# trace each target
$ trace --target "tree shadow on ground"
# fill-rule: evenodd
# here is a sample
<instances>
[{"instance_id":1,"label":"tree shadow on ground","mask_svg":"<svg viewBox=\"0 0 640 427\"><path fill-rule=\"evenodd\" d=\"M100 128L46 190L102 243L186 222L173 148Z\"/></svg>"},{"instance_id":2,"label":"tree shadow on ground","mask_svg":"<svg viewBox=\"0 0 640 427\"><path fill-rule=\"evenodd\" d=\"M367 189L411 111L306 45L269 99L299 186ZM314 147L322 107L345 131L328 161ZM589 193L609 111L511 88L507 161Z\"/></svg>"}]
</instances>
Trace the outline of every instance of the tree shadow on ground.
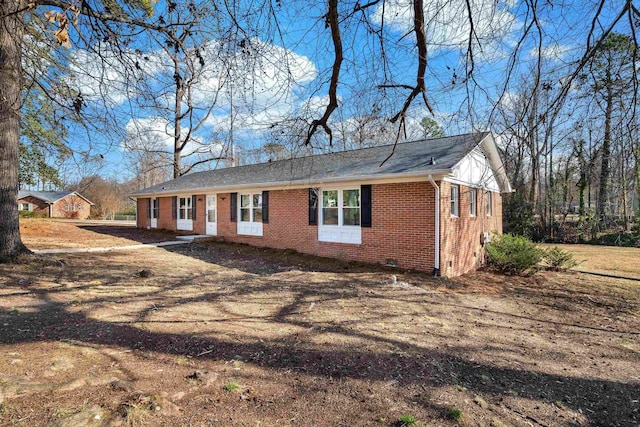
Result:
<instances>
[{"instance_id":1,"label":"tree shadow on ground","mask_svg":"<svg viewBox=\"0 0 640 427\"><path fill-rule=\"evenodd\" d=\"M583 413L593 425L637 426L640 421L638 384L544 373L523 369L508 368L479 362L461 356L465 352L460 348L447 349L427 348L389 336L380 336L340 324L323 324L323 332L337 334L372 343L394 346L399 351L387 352L356 346L316 345L304 340L293 342L287 337L271 339L267 341L232 342L216 337L177 333L154 332L133 326L138 322L147 322L147 312L141 311L136 319L130 322L107 322L91 318L82 312L71 310L72 305L52 296L78 289L40 288L30 280L15 286L38 300L26 311L0 310L1 333L0 343L7 344L70 340L95 345L103 345L173 355L200 355L205 348L210 352L200 357L218 360L240 358L257 366L280 370L303 370L306 374L326 378L360 379L385 382L396 381L404 385L420 385L424 387L462 386L473 392L499 398L510 395L549 403L558 402ZM259 318L284 326L293 326L310 330L319 325L296 315L305 312L311 301L325 303L347 297L358 299L358 294L374 283L346 281L318 283L313 286L297 286L288 282L279 284L295 288L292 301L283 302L276 312ZM278 284L275 278L256 283L245 281L246 276L239 276L228 280L231 289L172 299L171 306L178 306L200 301L213 302L222 295L232 295L236 299L257 299ZM185 277L164 288L134 296L147 299L167 290L175 292L193 285L194 277ZM435 411L443 410L428 397L421 404ZM384 320L385 313L376 313L363 321ZM114 297L99 297L82 303L96 304ZM629 362L637 361L637 357L630 355Z\"/></svg>"},{"instance_id":2,"label":"tree shadow on ground","mask_svg":"<svg viewBox=\"0 0 640 427\"><path fill-rule=\"evenodd\" d=\"M165 247L167 251L195 258L199 260L230 268L237 269L247 273L262 275L267 275L291 270L342 273L369 273L380 272L392 274L403 274L403 270L376 264L367 263L315 256L301 253L291 249L277 249L265 247L257 247L244 244L212 240L191 243L187 246L177 247ZM417 276L430 277L424 273L412 273Z\"/></svg>"},{"instance_id":3,"label":"tree shadow on ground","mask_svg":"<svg viewBox=\"0 0 640 427\"><path fill-rule=\"evenodd\" d=\"M141 243L155 243L175 240L176 235L183 235L186 233L178 233L167 230L156 229L148 230L140 229L133 225L112 225L108 224L102 225L95 225L77 225L78 228L97 233L114 237L126 239Z\"/></svg>"}]
</instances>

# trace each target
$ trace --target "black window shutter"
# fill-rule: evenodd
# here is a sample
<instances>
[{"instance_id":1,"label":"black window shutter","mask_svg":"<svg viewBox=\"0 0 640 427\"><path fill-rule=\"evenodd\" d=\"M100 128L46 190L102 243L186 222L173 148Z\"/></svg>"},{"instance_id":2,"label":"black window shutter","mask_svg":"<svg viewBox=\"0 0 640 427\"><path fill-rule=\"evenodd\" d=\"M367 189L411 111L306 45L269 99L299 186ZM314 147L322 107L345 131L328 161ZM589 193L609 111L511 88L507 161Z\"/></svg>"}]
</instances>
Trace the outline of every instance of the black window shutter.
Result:
<instances>
[{"instance_id":1,"label":"black window shutter","mask_svg":"<svg viewBox=\"0 0 640 427\"><path fill-rule=\"evenodd\" d=\"M151 218L151 203L152 201L150 197L148 200L147 198L147 217L148 219Z\"/></svg>"},{"instance_id":2,"label":"black window shutter","mask_svg":"<svg viewBox=\"0 0 640 427\"><path fill-rule=\"evenodd\" d=\"M172 199L172 218L175 219L177 218L177 196L173 196Z\"/></svg>"},{"instance_id":3,"label":"black window shutter","mask_svg":"<svg viewBox=\"0 0 640 427\"><path fill-rule=\"evenodd\" d=\"M233 222L237 222L237 199L238 193L236 192L230 194L230 221Z\"/></svg>"},{"instance_id":4,"label":"black window shutter","mask_svg":"<svg viewBox=\"0 0 640 427\"><path fill-rule=\"evenodd\" d=\"M361 227L372 227L372 185L361 185Z\"/></svg>"},{"instance_id":5,"label":"black window shutter","mask_svg":"<svg viewBox=\"0 0 640 427\"><path fill-rule=\"evenodd\" d=\"M196 216L197 211L196 206L197 197L196 195L192 195L192 220L196 221L195 220L197 219Z\"/></svg>"},{"instance_id":6,"label":"black window shutter","mask_svg":"<svg viewBox=\"0 0 640 427\"><path fill-rule=\"evenodd\" d=\"M262 222L265 223L269 223L269 191L263 191L262 194Z\"/></svg>"},{"instance_id":7,"label":"black window shutter","mask_svg":"<svg viewBox=\"0 0 640 427\"><path fill-rule=\"evenodd\" d=\"M318 225L318 189L314 188L309 188L309 225Z\"/></svg>"},{"instance_id":8,"label":"black window shutter","mask_svg":"<svg viewBox=\"0 0 640 427\"><path fill-rule=\"evenodd\" d=\"M156 208L156 219L159 219L160 214L159 203L160 198L156 198L153 203L154 203L154 208Z\"/></svg>"}]
</instances>

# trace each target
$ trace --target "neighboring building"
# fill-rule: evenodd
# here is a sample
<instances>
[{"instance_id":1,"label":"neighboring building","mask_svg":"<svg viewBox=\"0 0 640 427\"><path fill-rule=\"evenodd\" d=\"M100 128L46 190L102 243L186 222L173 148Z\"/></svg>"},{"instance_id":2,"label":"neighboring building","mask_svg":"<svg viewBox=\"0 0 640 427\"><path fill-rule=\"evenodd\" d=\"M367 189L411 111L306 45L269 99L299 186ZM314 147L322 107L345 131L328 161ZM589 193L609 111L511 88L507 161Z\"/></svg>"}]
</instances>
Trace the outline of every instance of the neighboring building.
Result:
<instances>
[{"instance_id":1,"label":"neighboring building","mask_svg":"<svg viewBox=\"0 0 640 427\"><path fill-rule=\"evenodd\" d=\"M90 206L94 204L79 193L72 191L19 191L18 198L18 210L43 212L49 217L65 218L84 219L88 218L90 214Z\"/></svg>"},{"instance_id":2,"label":"neighboring building","mask_svg":"<svg viewBox=\"0 0 640 427\"><path fill-rule=\"evenodd\" d=\"M502 232L502 193L512 191L491 132L484 132L377 147L194 173L136 192L138 227L165 229L218 236L230 241L266 247L295 249L300 252L330 257L392 265L450 276L460 275L476 268L484 262L483 245L493 232Z\"/></svg>"}]
</instances>

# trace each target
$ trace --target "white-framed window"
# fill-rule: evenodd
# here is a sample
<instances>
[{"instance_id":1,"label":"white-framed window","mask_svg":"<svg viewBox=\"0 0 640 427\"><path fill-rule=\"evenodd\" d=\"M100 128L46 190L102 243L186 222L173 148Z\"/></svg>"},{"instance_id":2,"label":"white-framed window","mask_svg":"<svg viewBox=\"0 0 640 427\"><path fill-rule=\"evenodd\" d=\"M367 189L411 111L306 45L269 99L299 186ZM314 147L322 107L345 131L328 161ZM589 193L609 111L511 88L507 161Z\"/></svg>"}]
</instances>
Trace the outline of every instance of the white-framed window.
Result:
<instances>
[{"instance_id":1,"label":"white-framed window","mask_svg":"<svg viewBox=\"0 0 640 427\"><path fill-rule=\"evenodd\" d=\"M28 203L20 203L19 210L23 210L27 211L31 210L30 208L30 204Z\"/></svg>"},{"instance_id":2,"label":"white-framed window","mask_svg":"<svg viewBox=\"0 0 640 427\"><path fill-rule=\"evenodd\" d=\"M248 191L247 192L238 194L238 214L237 233L242 235L257 236L263 236L263 220L262 191Z\"/></svg>"},{"instance_id":3,"label":"white-framed window","mask_svg":"<svg viewBox=\"0 0 640 427\"><path fill-rule=\"evenodd\" d=\"M339 190L322 190L322 225L351 226L360 226L360 189L343 189Z\"/></svg>"},{"instance_id":4,"label":"white-framed window","mask_svg":"<svg viewBox=\"0 0 640 427\"><path fill-rule=\"evenodd\" d=\"M319 193L320 216L319 221L319 241L361 244L361 199L360 188L348 188L338 188L322 189Z\"/></svg>"},{"instance_id":5,"label":"white-framed window","mask_svg":"<svg viewBox=\"0 0 640 427\"><path fill-rule=\"evenodd\" d=\"M491 216L492 214L492 195L490 191L487 191L485 194L486 215L487 216Z\"/></svg>"},{"instance_id":6,"label":"white-framed window","mask_svg":"<svg viewBox=\"0 0 640 427\"><path fill-rule=\"evenodd\" d=\"M452 184L450 188L450 202L451 216L454 217L458 217L459 215L459 186L457 185Z\"/></svg>"},{"instance_id":7,"label":"white-framed window","mask_svg":"<svg viewBox=\"0 0 640 427\"><path fill-rule=\"evenodd\" d=\"M157 219L159 215L159 201L157 198L153 198L155 199L152 199L151 208L151 219Z\"/></svg>"},{"instance_id":8,"label":"white-framed window","mask_svg":"<svg viewBox=\"0 0 640 427\"><path fill-rule=\"evenodd\" d=\"M475 189L470 189L470 216L474 218L477 214L477 190Z\"/></svg>"},{"instance_id":9,"label":"white-framed window","mask_svg":"<svg viewBox=\"0 0 640 427\"><path fill-rule=\"evenodd\" d=\"M262 193L248 193L244 194L240 194L240 214L239 216L240 222L261 223L262 221Z\"/></svg>"},{"instance_id":10,"label":"white-framed window","mask_svg":"<svg viewBox=\"0 0 640 427\"><path fill-rule=\"evenodd\" d=\"M77 207L77 209L78 211L83 210L83 206L82 204L78 204Z\"/></svg>"},{"instance_id":11,"label":"white-framed window","mask_svg":"<svg viewBox=\"0 0 640 427\"><path fill-rule=\"evenodd\" d=\"M68 212L70 211L70 206L69 204L65 204L65 211Z\"/></svg>"},{"instance_id":12,"label":"white-framed window","mask_svg":"<svg viewBox=\"0 0 640 427\"><path fill-rule=\"evenodd\" d=\"M178 197L178 220L192 220L192 199L189 195L188 197Z\"/></svg>"}]
</instances>

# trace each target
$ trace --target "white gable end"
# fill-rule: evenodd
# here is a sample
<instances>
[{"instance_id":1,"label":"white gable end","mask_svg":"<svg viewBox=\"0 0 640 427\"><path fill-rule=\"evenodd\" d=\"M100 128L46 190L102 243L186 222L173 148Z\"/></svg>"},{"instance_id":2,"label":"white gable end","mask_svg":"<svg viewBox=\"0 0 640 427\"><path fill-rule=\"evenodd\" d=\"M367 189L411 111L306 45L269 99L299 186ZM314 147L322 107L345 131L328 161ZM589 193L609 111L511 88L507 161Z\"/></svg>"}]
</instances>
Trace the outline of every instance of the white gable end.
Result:
<instances>
[{"instance_id":1,"label":"white gable end","mask_svg":"<svg viewBox=\"0 0 640 427\"><path fill-rule=\"evenodd\" d=\"M452 170L452 177L446 180L463 185L473 187L477 187L496 192L501 191L489 161L480 147L476 147L454 166Z\"/></svg>"}]
</instances>

